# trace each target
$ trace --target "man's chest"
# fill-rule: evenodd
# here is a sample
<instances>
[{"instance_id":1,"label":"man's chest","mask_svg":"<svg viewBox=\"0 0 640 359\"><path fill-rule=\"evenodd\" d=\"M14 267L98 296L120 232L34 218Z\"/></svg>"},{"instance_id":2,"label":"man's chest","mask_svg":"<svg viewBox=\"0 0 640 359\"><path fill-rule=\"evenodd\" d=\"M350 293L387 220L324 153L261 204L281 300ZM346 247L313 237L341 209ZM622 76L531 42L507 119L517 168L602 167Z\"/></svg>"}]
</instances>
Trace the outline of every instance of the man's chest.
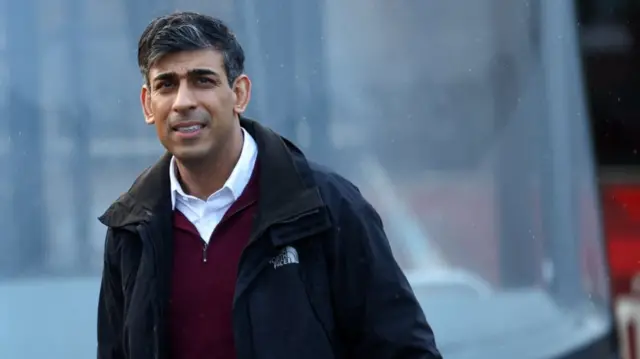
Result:
<instances>
[{"instance_id":1,"label":"man's chest","mask_svg":"<svg viewBox=\"0 0 640 359\"><path fill-rule=\"evenodd\" d=\"M186 198L181 198L176 201L176 210L180 211L199 233L201 240L208 244L215 230L231 207L234 202L233 198L227 198L224 196L219 196L219 198L214 198L210 200L204 201L196 199Z\"/></svg>"}]
</instances>

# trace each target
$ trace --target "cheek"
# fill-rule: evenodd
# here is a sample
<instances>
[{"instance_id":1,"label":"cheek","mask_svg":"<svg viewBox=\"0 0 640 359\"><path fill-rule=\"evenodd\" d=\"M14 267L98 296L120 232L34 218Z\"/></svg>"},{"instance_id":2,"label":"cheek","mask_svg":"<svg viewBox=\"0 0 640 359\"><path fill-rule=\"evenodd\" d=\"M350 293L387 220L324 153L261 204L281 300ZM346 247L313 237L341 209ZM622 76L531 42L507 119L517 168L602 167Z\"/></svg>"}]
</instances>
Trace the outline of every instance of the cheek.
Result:
<instances>
[{"instance_id":1,"label":"cheek","mask_svg":"<svg viewBox=\"0 0 640 359\"><path fill-rule=\"evenodd\" d=\"M216 115L220 115L229 113L229 110L232 110L235 104L234 93L229 90L224 91L220 91L212 96L209 97L206 102L208 111L215 117Z\"/></svg>"},{"instance_id":2,"label":"cheek","mask_svg":"<svg viewBox=\"0 0 640 359\"><path fill-rule=\"evenodd\" d=\"M169 133L165 125L157 122L156 121L155 126L155 127L158 139L164 144L166 139L167 140L169 136Z\"/></svg>"},{"instance_id":3,"label":"cheek","mask_svg":"<svg viewBox=\"0 0 640 359\"><path fill-rule=\"evenodd\" d=\"M174 140L171 133L168 128L165 124L165 122L160 123L156 122L155 127L157 138L162 146L168 151L172 151L174 148Z\"/></svg>"},{"instance_id":4,"label":"cheek","mask_svg":"<svg viewBox=\"0 0 640 359\"><path fill-rule=\"evenodd\" d=\"M162 106L157 104L152 106L153 115L154 117L155 125L158 131L159 132L166 129L168 118L170 111L164 106Z\"/></svg>"},{"instance_id":5,"label":"cheek","mask_svg":"<svg viewBox=\"0 0 640 359\"><path fill-rule=\"evenodd\" d=\"M154 124L156 131L158 135L161 139L167 137L169 132L168 123L168 113L159 108L154 108Z\"/></svg>"},{"instance_id":6,"label":"cheek","mask_svg":"<svg viewBox=\"0 0 640 359\"><path fill-rule=\"evenodd\" d=\"M168 97L157 94L152 94L150 102L150 108L155 117L161 118L165 118L171 109L172 99Z\"/></svg>"}]
</instances>

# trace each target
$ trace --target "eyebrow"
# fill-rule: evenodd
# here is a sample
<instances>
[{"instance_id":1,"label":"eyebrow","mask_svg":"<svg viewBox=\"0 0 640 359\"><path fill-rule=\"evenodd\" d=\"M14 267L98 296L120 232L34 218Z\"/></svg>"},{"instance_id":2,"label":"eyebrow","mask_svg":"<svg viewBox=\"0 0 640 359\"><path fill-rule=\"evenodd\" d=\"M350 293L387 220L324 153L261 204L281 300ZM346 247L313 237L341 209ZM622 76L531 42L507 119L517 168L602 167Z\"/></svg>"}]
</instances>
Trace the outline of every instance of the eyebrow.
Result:
<instances>
[{"instance_id":1,"label":"eyebrow","mask_svg":"<svg viewBox=\"0 0 640 359\"><path fill-rule=\"evenodd\" d=\"M219 79L219 74L213 70L202 68L192 69L186 72L188 77L199 76L213 76ZM165 72L161 73L154 77L154 81L174 79L180 76L175 72Z\"/></svg>"}]
</instances>

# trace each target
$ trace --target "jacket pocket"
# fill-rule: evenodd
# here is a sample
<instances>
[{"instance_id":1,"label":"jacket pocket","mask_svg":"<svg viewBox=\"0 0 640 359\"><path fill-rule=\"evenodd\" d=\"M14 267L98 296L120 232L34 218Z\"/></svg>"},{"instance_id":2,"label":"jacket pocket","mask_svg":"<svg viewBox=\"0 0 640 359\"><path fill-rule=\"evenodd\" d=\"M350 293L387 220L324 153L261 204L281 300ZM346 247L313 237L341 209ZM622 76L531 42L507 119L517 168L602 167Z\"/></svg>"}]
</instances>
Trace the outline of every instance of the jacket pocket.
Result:
<instances>
[{"instance_id":1,"label":"jacket pocket","mask_svg":"<svg viewBox=\"0 0 640 359\"><path fill-rule=\"evenodd\" d=\"M280 255L268 260L270 264L261 274L248 298L249 314L251 322L255 359L285 359L289 358L322 359L335 359L332 341L325 325L329 321L325 318L326 310L319 308L317 303L322 299L315 297L316 290L306 285L304 279L309 270L313 270L317 263L302 244L299 249L294 244L281 249Z\"/></svg>"},{"instance_id":2,"label":"jacket pocket","mask_svg":"<svg viewBox=\"0 0 640 359\"><path fill-rule=\"evenodd\" d=\"M301 279L304 284L306 296L317 322L321 323L324 334L333 349L334 353L340 352L339 344L335 335L335 327L333 306L328 273L324 256L321 245L317 242L313 242L307 256L308 260L313 265L300 267L300 273Z\"/></svg>"}]
</instances>

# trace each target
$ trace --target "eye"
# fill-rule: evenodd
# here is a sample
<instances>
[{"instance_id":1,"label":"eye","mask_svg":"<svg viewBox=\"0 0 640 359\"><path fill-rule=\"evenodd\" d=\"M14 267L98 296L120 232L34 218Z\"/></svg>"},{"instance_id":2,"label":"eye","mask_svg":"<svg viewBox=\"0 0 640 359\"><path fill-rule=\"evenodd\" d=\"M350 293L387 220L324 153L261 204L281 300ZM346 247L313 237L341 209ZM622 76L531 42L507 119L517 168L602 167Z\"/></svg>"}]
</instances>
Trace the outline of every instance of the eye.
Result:
<instances>
[{"instance_id":1,"label":"eye","mask_svg":"<svg viewBox=\"0 0 640 359\"><path fill-rule=\"evenodd\" d=\"M173 83L172 83L168 81L160 81L155 84L155 89L159 90L166 89L172 87L173 87Z\"/></svg>"},{"instance_id":2,"label":"eye","mask_svg":"<svg viewBox=\"0 0 640 359\"><path fill-rule=\"evenodd\" d=\"M198 77L196 80L197 83L202 84L208 85L211 84L215 84L214 80L211 79L207 77Z\"/></svg>"}]
</instances>

